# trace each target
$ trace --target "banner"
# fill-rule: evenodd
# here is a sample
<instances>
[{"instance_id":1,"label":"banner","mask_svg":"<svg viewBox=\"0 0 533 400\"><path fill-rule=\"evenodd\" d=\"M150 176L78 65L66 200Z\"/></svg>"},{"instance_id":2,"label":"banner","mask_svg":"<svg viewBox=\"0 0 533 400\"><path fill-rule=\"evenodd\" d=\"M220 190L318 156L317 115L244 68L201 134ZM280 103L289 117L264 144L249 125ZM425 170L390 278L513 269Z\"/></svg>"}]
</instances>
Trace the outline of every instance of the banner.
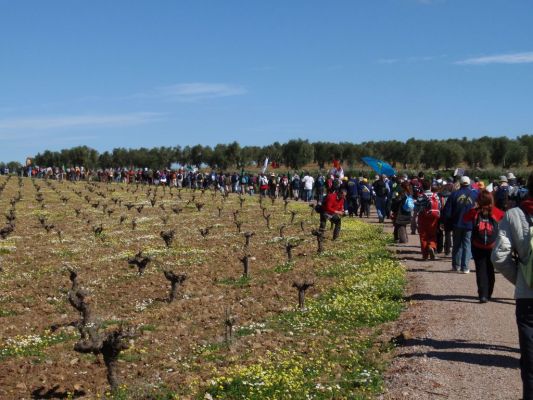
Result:
<instances>
[{"instance_id":1,"label":"banner","mask_svg":"<svg viewBox=\"0 0 533 400\"><path fill-rule=\"evenodd\" d=\"M264 162L264 164L262 169L262 173L265 173L267 169L268 165L269 158L267 157Z\"/></svg>"}]
</instances>

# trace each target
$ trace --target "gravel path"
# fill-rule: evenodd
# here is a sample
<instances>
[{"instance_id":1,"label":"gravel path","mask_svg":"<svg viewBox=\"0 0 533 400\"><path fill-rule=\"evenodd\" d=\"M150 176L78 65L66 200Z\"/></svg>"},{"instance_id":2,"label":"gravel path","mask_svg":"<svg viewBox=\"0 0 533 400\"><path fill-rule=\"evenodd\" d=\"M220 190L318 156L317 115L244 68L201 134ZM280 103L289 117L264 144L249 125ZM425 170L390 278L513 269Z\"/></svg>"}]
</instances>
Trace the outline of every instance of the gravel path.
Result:
<instances>
[{"instance_id":1,"label":"gravel path","mask_svg":"<svg viewBox=\"0 0 533 400\"><path fill-rule=\"evenodd\" d=\"M461 274L451 271L451 258L443 256L434 261L422 261L418 235L409 235L409 244L398 244L393 250L407 268L408 273L407 308L394 328L401 333L397 339L399 345L386 378L387 390L381 399L521 399L518 341L514 313L513 286L497 273L493 300L485 304L478 303L475 269L471 260L471 274ZM385 224L385 230L392 230L390 222Z\"/></svg>"}]
</instances>

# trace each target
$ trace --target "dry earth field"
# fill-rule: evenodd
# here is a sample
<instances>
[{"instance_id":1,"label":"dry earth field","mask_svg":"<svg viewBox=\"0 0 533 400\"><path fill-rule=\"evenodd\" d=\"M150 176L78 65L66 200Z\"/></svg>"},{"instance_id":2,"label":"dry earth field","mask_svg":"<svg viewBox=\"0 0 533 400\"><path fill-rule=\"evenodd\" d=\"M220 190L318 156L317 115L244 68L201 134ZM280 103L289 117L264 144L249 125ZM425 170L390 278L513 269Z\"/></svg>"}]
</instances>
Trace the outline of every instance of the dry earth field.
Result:
<instances>
[{"instance_id":1,"label":"dry earth field","mask_svg":"<svg viewBox=\"0 0 533 400\"><path fill-rule=\"evenodd\" d=\"M351 278L344 271L354 263L368 263L373 250L382 255L383 232L354 220L344 222L341 240L331 241L331 232L327 232L323 253L317 255L317 239L310 231L318 227L319 217L309 206L300 202L242 197L237 195L132 185L62 182L0 177L0 229L14 216L15 229L0 242L0 399L42 398L216 398L219 390L229 384L221 377L230 371L267 360L270 366L283 365L314 383L292 388L304 398L365 398L379 391L383 354L389 350L388 342L377 340L380 330L371 326L398 316L403 285L403 269L393 261L386 260L398 282L394 292L376 294L389 302L376 318L366 318L363 307L356 324L361 329L336 329L335 319L299 325L298 294L292 283L305 281L315 283L307 292L307 302L316 300L336 286L338 280ZM117 372L120 388L110 395L103 356L76 352L80 314L69 304L70 270L76 271L101 333L133 328L135 335L124 340L128 347L119 354ZM178 287L175 301L169 302L170 283L162 271L186 274L186 280ZM129 263L139 251L150 260L142 274ZM310 361L326 360L314 374L305 368ZM167 246L160 233L174 231L174 239ZM243 277L243 258L249 255L249 277ZM294 244L291 263L287 261L286 244ZM245 232L254 232L247 248ZM374 267L369 264L368 273L373 278ZM274 390L270 398L279 398ZM301 398L293 394L285 398Z\"/></svg>"}]
</instances>

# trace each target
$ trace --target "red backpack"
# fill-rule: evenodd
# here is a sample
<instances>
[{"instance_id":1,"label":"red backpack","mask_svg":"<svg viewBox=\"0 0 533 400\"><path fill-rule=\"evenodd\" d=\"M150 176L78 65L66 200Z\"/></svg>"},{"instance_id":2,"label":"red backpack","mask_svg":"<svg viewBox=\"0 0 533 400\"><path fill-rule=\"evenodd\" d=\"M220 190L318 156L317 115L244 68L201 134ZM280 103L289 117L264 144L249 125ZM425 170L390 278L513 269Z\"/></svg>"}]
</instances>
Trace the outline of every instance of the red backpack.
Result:
<instances>
[{"instance_id":1,"label":"red backpack","mask_svg":"<svg viewBox=\"0 0 533 400\"><path fill-rule=\"evenodd\" d=\"M472 236L472 240L477 242L485 247L492 247L496 240L498 235L498 224L491 215L488 218L481 215L480 211L477 216L473 227Z\"/></svg>"},{"instance_id":2,"label":"red backpack","mask_svg":"<svg viewBox=\"0 0 533 400\"><path fill-rule=\"evenodd\" d=\"M437 194L432 192L431 196L429 196L424 194L424 195L427 199L425 206L420 212L427 216L431 216L437 218L441 217L440 216L440 212L441 206L440 200Z\"/></svg>"}]
</instances>

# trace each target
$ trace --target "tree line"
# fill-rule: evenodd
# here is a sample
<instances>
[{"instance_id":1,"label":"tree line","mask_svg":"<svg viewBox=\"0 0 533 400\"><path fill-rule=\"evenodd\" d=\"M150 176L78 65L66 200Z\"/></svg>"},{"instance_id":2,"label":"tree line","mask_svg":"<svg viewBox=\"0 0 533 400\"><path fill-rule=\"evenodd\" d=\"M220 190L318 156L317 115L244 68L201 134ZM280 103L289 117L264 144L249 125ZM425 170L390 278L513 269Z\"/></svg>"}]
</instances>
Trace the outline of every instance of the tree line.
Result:
<instances>
[{"instance_id":1,"label":"tree line","mask_svg":"<svg viewBox=\"0 0 533 400\"><path fill-rule=\"evenodd\" d=\"M491 166L505 168L533 165L533 135L524 135L513 139L505 137L483 137L475 139L422 140L411 138L404 142L395 140L385 141L369 141L357 144L349 142L309 142L308 140L294 139L282 144L278 142L264 146L241 146L237 141L227 144L218 144L213 147L206 145L142 148L134 149L118 148L101 153L87 146L79 146L59 151L45 151L36 155L33 160L33 165L62 167L83 166L87 168L147 167L153 169L169 168L172 163L197 166L206 165L214 169L245 168L254 165L262 165L265 159L293 169L298 169L307 164L315 162L321 168L336 158L349 167L359 166L361 157L372 156L384 160L399 168L429 168L434 169L453 168L461 164L474 168L485 168Z\"/></svg>"}]
</instances>

